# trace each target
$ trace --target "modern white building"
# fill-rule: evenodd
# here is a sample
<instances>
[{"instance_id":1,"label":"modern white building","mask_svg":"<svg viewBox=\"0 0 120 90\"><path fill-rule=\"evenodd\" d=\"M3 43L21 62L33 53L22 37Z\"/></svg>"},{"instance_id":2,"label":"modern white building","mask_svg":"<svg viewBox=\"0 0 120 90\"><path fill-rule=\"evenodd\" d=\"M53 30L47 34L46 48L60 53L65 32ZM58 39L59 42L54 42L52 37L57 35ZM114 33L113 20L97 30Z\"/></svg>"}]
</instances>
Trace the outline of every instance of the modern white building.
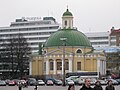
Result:
<instances>
[{"instance_id":1,"label":"modern white building","mask_svg":"<svg viewBox=\"0 0 120 90\"><path fill-rule=\"evenodd\" d=\"M116 46L116 37L114 36L112 36L110 40L110 32L91 32L89 33L85 33L86 37L87 36L91 43L94 48L99 47L103 47Z\"/></svg>"},{"instance_id":2,"label":"modern white building","mask_svg":"<svg viewBox=\"0 0 120 90\"><path fill-rule=\"evenodd\" d=\"M29 44L32 49L32 53L38 53L39 47L39 43L44 43L48 38L51 34L56 32L60 26L53 17L44 17L43 19L35 18L37 17L33 17L29 18L25 18L17 19L16 20L15 22L11 22L10 26L6 27L0 27L0 38L5 38L3 39L7 38L6 39L10 37L11 36L17 35L18 33L22 33L27 40ZM88 33L83 33L87 36L91 43L93 47L101 47L112 46L116 46L116 40L115 36L112 36L110 39L110 32L90 32Z\"/></svg>"},{"instance_id":3,"label":"modern white building","mask_svg":"<svg viewBox=\"0 0 120 90\"><path fill-rule=\"evenodd\" d=\"M59 26L58 22L56 22L56 20L52 17L44 17L43 19L35 18L37 17L33 17L29 18L25 18L17 19L16 20L15 22L11 22L10 26L6 27L0 27L0 38L3 39L1 38L5 39L10 38L8 37L16 35L20 33L23 34L23 35L27 40L32 50L32 53L38 53L39 47L39 43L42 43L46 41L46 40L50 35L58 30Z\"/></svg>"}]
</instances>

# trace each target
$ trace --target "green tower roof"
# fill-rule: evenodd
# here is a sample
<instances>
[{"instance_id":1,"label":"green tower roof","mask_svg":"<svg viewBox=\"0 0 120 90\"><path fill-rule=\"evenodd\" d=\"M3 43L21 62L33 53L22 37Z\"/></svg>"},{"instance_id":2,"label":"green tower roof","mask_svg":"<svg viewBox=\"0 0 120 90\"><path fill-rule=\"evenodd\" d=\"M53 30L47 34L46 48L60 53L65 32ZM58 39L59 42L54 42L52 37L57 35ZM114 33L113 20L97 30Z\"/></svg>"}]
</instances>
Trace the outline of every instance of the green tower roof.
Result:
<instances>
[{"instance_id":1,"label":"green tower roof","mask_svg":"<svg viewBox=\"0 0 120 90\"><path fill-rule=\"evenodd\" d=\"M63 13L63 16L73 16L71 12L70 13L68 9L67 8L66 12Z\"/></svg>"},{"instance_id":2,"label":"green tower roof","mask_svg":"<svg viewBox=\"0 0 120 90\"><path fill-rule=\"evenodd\" d=\"M66 46L81 46L92 47L91 43L90 42L86 36L81 32L75 29L61 29L59 30L55 33L51 35L48 39L45 44L45 47L52 47L63 46L63 41L59 39L63 38L66 38L67 39L66 42Z\"/></svg>"}]
</instances>

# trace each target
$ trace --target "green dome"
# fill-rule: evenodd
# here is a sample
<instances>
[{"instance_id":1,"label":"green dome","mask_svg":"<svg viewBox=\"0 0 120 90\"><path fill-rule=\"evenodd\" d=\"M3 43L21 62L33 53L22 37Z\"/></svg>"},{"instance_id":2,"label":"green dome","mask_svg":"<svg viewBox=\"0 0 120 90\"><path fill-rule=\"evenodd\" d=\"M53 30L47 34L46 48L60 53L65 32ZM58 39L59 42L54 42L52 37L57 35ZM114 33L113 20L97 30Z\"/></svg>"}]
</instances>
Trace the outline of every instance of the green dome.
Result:
<instances>
[{"instance_id":1,"label":"green dome","mask_svg":"<svg viewBox=\"0 0 120 90\"><path fill-rule=\"evenodd\" d=\"M73 16L71 12L70 13L68 9L67 8L66 12L63 13L63 16Z\"/></svg>"},{"instance_id":2,"label":"green dome","mask_svg":"<svg viewBox=\"0 0 120 90\"><path fill-rule=\"evenodd\" d=\"M52 47L63 46L63 41L59 39L62 38L67 38L66 42L66 46L81 46L92 47L90 42L86 36L81 32L75 29L61 29L59 30L55 33L51 35L48 39L45 44L45 47Z\"/></svg>"}]
</instances>

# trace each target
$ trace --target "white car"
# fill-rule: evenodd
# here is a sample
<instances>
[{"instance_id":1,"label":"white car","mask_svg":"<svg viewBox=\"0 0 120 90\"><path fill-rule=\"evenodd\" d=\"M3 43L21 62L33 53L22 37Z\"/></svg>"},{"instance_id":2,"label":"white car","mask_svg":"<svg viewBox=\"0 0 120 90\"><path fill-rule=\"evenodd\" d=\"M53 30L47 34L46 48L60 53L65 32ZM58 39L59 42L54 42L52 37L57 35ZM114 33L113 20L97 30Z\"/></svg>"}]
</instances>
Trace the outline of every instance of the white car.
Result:
<instances>
[{"instance_id":1,"label":"white car","mask_svg":"<svg viewBox=\"0 0 120 90\"><path fill-rule=\"evenodd\" d=\"M70 85L74 84L74 81L72 80L68 80L70 79L66 80L66 85Z\"/></svg>"},{"instance_id":2,"label":"white car","mask_svg":"<svg viewBox=\"0 0 120 90\"><path fill-rule=\"evenodd\" d=\"M78 83L80 85L86 84L85 83L85 79L79 78Z\"/></svg>"},{"instance_id":3,"label":"white car","mask_svg":"<svg viewBox=\"0 0 120 90\"><path fill-rule=\"evenodd\" d=\"M23 84L24 84L28 83L24 80L21 80L19 81Z\"/></svg>"},{"instance_id":4,"label":"white car","mask_svg":"<svg viewBox=\"0 0 120 90\"><path fill-rule=\"evenodd\" d=\"M45 82L42 80L38 80L37 83L39 85L45 85Z\"/></svg>"},{"instance_id":5,"label":"white car","mask_svg":"<svg viewBox=\"0 0 120 90\"><path fill-rule=\"evenodd\" d=\"M118 82L117 81L113 79L107 79L107 83L109 80L111 80L113 85L118 85Z\"/></svg>"}]
</instances>

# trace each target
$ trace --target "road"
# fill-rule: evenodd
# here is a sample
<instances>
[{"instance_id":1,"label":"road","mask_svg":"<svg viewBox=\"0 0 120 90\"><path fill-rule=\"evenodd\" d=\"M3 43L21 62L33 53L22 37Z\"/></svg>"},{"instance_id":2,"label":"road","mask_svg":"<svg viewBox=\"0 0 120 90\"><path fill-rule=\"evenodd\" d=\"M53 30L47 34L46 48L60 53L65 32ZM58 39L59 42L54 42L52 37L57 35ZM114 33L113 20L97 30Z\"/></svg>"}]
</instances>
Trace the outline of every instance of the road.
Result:
<instances>
[{"instance_id":1,"label":"road","mask_svg":"<svg viewBox=\"0 0 120 90\"><path fill-rule=\"evenodd\" d=\"M38 86L38 89L36 90L67 90L68 88L68 86L62 87L64 86ZM18 87L16 86L0 86L0 90L18 90ZM34 90L34 86L28 86L28 88L22 88L22 90ZM115 85L115 90L120 90L120 85L116 86ZM82 86L75 86L75 90L79 90L81 87ZM103 87L103 90L105 90L105 86L101 86Z\"/></svg>"}]
</instances>

